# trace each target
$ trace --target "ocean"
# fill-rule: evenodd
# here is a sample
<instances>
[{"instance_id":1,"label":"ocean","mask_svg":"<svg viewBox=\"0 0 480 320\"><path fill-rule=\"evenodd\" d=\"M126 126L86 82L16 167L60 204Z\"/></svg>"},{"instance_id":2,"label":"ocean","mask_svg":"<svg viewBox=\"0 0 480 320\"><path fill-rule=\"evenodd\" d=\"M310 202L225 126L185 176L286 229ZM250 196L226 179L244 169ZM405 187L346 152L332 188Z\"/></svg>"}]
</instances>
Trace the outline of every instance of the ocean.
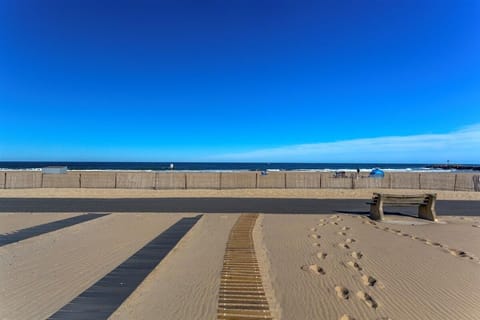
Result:
<instances>
[{"instance_id":1,"label":"ocean","mask_svg":"<svg viewBox=\"0 0 480 320\"><path fill-rule=\"evenodd\" d=\"M338 171L355 171L359 169L362 171L368 171L374 168L379 168L385 171L415 172L434 171L440 172L459 171L472 171L467 169L439 168L433 168L431 164L385 163L265 163L257 162L253 163L231 162L127 162L45 162L41 161L27 162L20 161L10 162L0 162L0 170L40 170L45 167L50 166L67 166L69 170L117 170L162 171L171 170L171 164L174 170L181 171L229 172L234 171Z\"/></svg>"}]
</instances>

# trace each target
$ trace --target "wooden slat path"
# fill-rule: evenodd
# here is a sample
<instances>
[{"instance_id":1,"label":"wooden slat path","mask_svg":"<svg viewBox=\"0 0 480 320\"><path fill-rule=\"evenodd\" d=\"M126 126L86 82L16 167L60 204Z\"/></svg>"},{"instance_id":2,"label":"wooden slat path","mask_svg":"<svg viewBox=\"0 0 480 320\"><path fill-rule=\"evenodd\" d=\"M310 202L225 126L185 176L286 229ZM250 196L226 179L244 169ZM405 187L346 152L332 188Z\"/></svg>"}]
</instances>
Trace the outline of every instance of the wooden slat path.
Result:
<instances>
[{"instance_id":1,"label":"wooden slat path","mask_svg":"<svg viewBox=\"0 0 480 320\"><path fill-rule=\"evenodd\" d=\"M184 236L196 223L201 218L201 214L199 216L182 218L143 247L125 261L55 313L48 319L81 320L104 320L109 318L110 316L128 297L140 284L157 265L177 244ZM160 315L158 319L162 319Z\"/></svg>"},{"instance_id":2,"label":"wooden slat path","mask_svg":"<svg viewBox=\"0 0 480 320\"><path fill-rule=\"evenodd\" d=\"M221 276L221 283L219 296L217 320L235 320L273 319L270 312L268 303L265 294L255 252L252 233L258 214L242 214L232 229L227 244L224 260L224 264Z\"/></svg>"},{"instance_id":3,"label":"wooden slat path","mask_svg":"<svg viewBox=\"0 0 480 320\"><path fill-rule=\"evenodd\" d=\"M110 214L101 214L89 213L72 217L51 222L19 230L8 234L0 235L0 247L9 244L27 239L47 233L51 232L78 224L105 216Z\"/></svg>"}]
</instances>

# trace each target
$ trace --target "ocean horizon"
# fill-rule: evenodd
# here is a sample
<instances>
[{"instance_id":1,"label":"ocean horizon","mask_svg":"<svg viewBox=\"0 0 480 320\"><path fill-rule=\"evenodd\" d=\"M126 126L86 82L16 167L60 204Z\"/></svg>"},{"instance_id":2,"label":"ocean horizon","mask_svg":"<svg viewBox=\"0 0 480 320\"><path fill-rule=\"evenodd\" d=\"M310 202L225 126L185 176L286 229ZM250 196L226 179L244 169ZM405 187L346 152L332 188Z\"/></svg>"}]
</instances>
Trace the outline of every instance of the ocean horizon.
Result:
<instances>
[{"instance_id":1,"label":"ocean horizon","mask_svg":"<svg viewBox=\"0 0 480 320\"><path fill-rule=\"evenodd\" d=\"M470 169L465 169L465 167L480 167L479 165L471 164L462 164L460 168L453 168L451 164L404 163L283 163L251 162L87 162L65 161L0 161L0 170L40 170L43 168L51 166L66 166L68 170L97 171L168 171L172 170L179 171L221 172L242 171L355 171L358 169L362 171L366 171L378 168L387 171L412 172L470 172L474 170ZM442 169L437 166L444 166Z\"/></svg>"}]
</instances>

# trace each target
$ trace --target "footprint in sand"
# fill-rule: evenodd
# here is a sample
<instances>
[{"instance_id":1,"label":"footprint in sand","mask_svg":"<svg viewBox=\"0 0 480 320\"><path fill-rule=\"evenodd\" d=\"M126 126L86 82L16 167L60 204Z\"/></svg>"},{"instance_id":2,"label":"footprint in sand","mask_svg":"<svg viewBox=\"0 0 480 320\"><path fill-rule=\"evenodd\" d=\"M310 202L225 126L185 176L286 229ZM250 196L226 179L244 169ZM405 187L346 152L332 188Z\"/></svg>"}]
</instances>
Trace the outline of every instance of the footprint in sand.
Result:
<instances>
[{"instance_id":1,"label":"footprint in sand","mask_svg":"<svg viewBox=\"0 0 480 320\"><path fill-rule=\"evenodd\" d=\"M461 250L453 249L448 249L448 252L453 255L455 256L464 257L469 257L469 255L465 252Z\"/></svg>"},{"instance_id":2,"label":"footprint in sand","mask_svg":"<svg viewBox=\"0 0 480 320\"><path fill-rule=\"evenodd\" d=\"M357 262L349 261L348 260L347 265L350 267L358 271L361 271L362 269L362 268Z\"/></svg>"},{"instance_id":3,"label":"footprint in sand","mask_svg":"<svg viewBox=\"0 0 480 320\"><path fill-rule=\"evenodd\" d=\"M330 224L334 225L338 225L338 223L336 222L330 222Z\"/></svg>"},{"instance_id":4,"label":"footprint in sand","mask_svg":"<svg viewBox=\"0 0 480 320\"><path fill-rule=\"evenodd\" d=\"M325 226L327 224L325 223L319 223L318 226Z\"/></svg>"},{"instance_id":5,"label":"footprint in sand","mask_svg":"<svg viewBox=\"0 0 480 320\"><path fill-rule=\"evenodd\" d=\"M310 228L310 231L313 232L317 231L317 229L315 228Z\"/></svg>"},{"instance_id":6,"label":"footprint in sand","mask_svg":"<svg viewBox=\"0 0 480 320\"><path fill-rule=\"evenodd\" d=\"M322 237L320 235L316 234L310 234L309 236L312 238L316 239L320 239Z\"/></svg>"},{"instance_id":7,"label":"footprint in sand","mask_svg":"<svg viewBox=\"0 0 480 320\"><path fill-rule=\"evenodd\" d=\"M348 300L350 296L350 292L347 288L340 286L336 286L335 289L337 296L338 297L345 300Z\"/></svg>"},{"instance_id":8,"label":"footprint in sand","mask_svg":"<svg viewBox=\"0 0 480 320\"><path fill-rule=\"evenodd\" d=\"M341 230L346 231L352 229L349 227L345 226L344 228L343 226Z\"/></svg>"},{"instance_id":9,"label":"footprint in sand","mask_svg":"<svg viewBox=\"0 0 480 320\"><path fill-rule=\"evenodd\" d=\"M327 253L323 252L319 252L318 254L317 252L317 257L321 259L327 259L325 258L329 255Z\"/></svg>"},{"instance_id":10,"label":"footprint in sand","mask_svg":"<svg viewBox=\"0 0 480 320\"><path fill-rule=\"evenodd\" d=\"M472 227L480 228L480 225L474 224L473 223Z\"/></svg>"},{"instance_id":11,"label":"footprint in sand","mask_svg":"<svg viewBox=\"0 0 480 320\"><path fill-rule=\"evenodd\" d=\"M351 243L356 242L356 240L352 238L348 238L344 241L347 243Z\"/></svg>"},{"instance_id":12,"label":"footprint in sand","mask_svg":"<svg viewBox=\"0 0 480 320\"><path fill-rule=\"evenodd\" d=\"M356 293L356 295L358 299L362 300L368 306L372 308L376 309L378 306L377 302L368 294L366 292L360 291Z\"/></svg>"},{"instance_id":13,"label":"footprint in sand","mask_svg":"<svg viewBox=\"0 0 480 320\"><path fill-rule=\"evenodd\" d=\"M345 236L347 235L347 233L340 231L336 233L343 236Z\"/></svg>"},{"instance_id":14,"label":"footprint in sand","mask_svg":"<svg viewBox=\"0 0 480 320\"><path fill-rule=\"evenodd\" d=\"M338 319L341 320L356 320L356 318L354 318L348 315L345 314L343 315Z\"/></svg>"},{"instance_id":15,"label":"footprint in sand","mask_svg":"<svg viewBox=\"0 0 480 320\"><path fill-rule=\"evenodd\" d=\"M334 215L330 216L330 219L339 218L341 218L337 215Z\"/></svg>"},{"instance_id":16,"label":"footprint in sand","mask_svg":"<svg viewBox=\"0 0 480 320\"><path fill-rule=\"evenodd\" d=\"M375 285L377 281L374 277L366 275L363 275L361 278L364 285L367 286L375 286Z\"/></svg>"},{"instance_id":17,"label":"footprint in sand","mask_svg":"<svg viewBox=\"0 0 480 320\"><path fill-rule=\"evenodd\" d=\"M348 244L344 243L339 243L338 246L344 249L350 249L350 245L349 247Z\"/></svg>"},{"instance_id":18,"label":"footprint in sand","mask_svg":"<svg viewBox=\"0 0 480 320\"><path fill-rule=\"evenodd\" d=\"M355 251L351 253L351 256L356 259L361 259L363 256L362 252L356 251Z\"/></svg>"},{"instance_id":19,"label":"footprint in sand","mask_svg":"<svg viewBox=\"0 0 480 320\"><path fill-rule=\"evenodd\" d=\"M313 265L305 265L300 268L304 271L309 271L315 274L321 275L325 275L326 273L324 269L316 264L311 264Z\"/></svg>"},{"instance_id":20,"label":"footprint in sand","mask_svg":"<svg viewBox=\"0 0 480 320\"><path fill-rule=\"evenodd\" d=\"M405 233L401 233L402 236L406 237L410 237L412 235Z\"/></svg>"},{"instance_id":21,"label":"footprint in sand","mask_svg":"<svg viewBox=\"0 0 480 320\"><path fill-rule=\"evenodd\" d=\"M320 247L322 245L319 243L315 242L311 244L316 247Z\"/></svg>"}]
</instances>

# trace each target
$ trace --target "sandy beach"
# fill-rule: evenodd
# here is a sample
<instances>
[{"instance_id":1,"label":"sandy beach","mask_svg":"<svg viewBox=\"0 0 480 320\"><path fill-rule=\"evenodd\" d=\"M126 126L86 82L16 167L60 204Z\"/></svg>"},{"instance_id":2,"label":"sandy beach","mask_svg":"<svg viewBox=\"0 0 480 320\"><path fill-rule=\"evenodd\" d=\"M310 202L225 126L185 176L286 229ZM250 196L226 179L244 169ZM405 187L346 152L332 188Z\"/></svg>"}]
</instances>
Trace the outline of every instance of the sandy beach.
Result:
<instances>
[{"instance_id":1,"label":"sandy beach","mask_svg":"<svg viewBox=\"0 0 480 320\"><path fill-rule=\"evenodd\" d=\"M259 214L252 236L272 319L480 319L480 216L441 216L436 223L411 217L387 215L384 222L376 222L363 215L324 212L319 208L318 214ZM198 214L186 213L114 213L19 241L0 246L0 319L46 319L102 278L160 234L184 217L192 217ZM111 315L110 319L217 319L222 266L229 233L242 212L235 214L204 214L167 255L142 281ZM225 191L199 190L195 191L113 190L38 190L1 190L0 196L33 197L149 197L188 196L234 196L297 197L331 197L369 198L373 190L235 190ZM0 213L0 233L3 238L20 230L80 215L71 213ZM456 192L439 192L439 198L478 200L478 193Z\"/></svg>"}]
</instances>

